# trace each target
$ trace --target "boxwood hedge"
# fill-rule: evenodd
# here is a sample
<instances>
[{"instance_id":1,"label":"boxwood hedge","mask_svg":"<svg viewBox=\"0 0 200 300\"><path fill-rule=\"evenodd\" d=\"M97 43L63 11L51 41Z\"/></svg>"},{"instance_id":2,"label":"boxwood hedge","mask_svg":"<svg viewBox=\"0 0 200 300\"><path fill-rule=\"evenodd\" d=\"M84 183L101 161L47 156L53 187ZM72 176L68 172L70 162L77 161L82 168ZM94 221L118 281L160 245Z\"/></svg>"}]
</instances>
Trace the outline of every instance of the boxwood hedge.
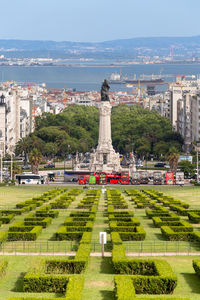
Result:
<instances>
[{"instance_id":1,"label":"boxwood hedge","mask_svg":"<svg viewBox=\"0 0 200 300\"><path fill-rule=\"evenodd\" d=\"M149 298L146 297L141 297L137 295L136 297L136 294L132 278L130 277L132 276L121 275L117 275L114 277L115 291L115 299L118 300L145 300ZM166 299L173 300L190 300L189 298L185 298L173 296L168 297L164 298L161 296L154 295L154 296L149 299L153 300L162 300Z\"/></svg>"},{"instance_id":2,"label":"boxwood hedge","mask_svg":"<svg viewBox=\"0 0 200 300\"><path fill-rule=\"evenodd\" d=\"M112 253L112 260L115 272L121 274L128 274L131 279L134 286L135 292L138 294L168 294L172 293L175 288L177 284L177 277L173 272L169 264L165 260L149 259L127 259L125 255L125 249L123 245L114 245Z\"/></svg>"}]
</instances>

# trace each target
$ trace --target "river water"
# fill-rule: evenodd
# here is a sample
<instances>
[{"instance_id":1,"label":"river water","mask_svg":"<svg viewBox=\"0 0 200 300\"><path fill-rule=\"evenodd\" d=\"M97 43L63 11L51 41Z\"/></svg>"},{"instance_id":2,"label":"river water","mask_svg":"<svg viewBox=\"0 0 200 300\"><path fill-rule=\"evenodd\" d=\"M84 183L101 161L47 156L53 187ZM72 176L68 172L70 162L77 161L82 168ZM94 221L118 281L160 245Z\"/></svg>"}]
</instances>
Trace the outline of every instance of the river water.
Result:
<instances>
[{"instance_id":1,"label":"river water","mask_svg":"<svg viewBox=\"0 0 200 300\"><path fill-rule=\"evenodd\" d=\"M46 83L47 88L74 88L80 91L100 91L102 81L107 78L114 72L121 73L123 75L127 75L131 78L135 74L140 77L143 74L151 75L152 74L159 75L160 73L163 75L168 74L172 76L163 79L167 81L175 80L175 75L179 74L192 75L196 75L200 74L200 65L196 64L187 65L185 64L168 64L128 65L114 65L107 63L93 63L89 64L72 64L66 67L60 66L24 67L26 66L6 66L0 67L0 81L6 81L11 80L19 82L27 82ZM126 90L130 90L125 87L125 85L115 84L111 86L111 91ZM167 86L166 85L159 88L164 90Z\"/></svg>"}]
</instances>

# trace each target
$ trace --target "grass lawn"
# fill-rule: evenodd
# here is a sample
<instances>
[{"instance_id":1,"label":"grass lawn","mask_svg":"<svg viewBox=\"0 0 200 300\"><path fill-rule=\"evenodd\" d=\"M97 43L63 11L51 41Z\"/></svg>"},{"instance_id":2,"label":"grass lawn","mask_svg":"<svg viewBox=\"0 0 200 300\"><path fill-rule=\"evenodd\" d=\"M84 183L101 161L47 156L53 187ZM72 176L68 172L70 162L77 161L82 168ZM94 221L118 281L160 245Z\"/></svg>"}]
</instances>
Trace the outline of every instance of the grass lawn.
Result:
<instances>
[{"instance_id":1,"label":"grass lawn","mask_svg":"<svg viewBox=\"0 0 200 300\"><path fill-rule=\"evenodd\" d=\"M4 187L0 187L0 209L3 209L7 207L14 207L17 202L20 202L26 200L35 196L39 196L46 191L55 187L49 185L29 186L24 186L20 185L22 186Z\"/></svg>"},{"instance_id":2,"label":"grass lawn","mask_svg":"<svg viewBox=\"0 0 200 300\"><path fill-rule=\"evenodd\" d=\"M111 258L91 257L85 273L85 283L83 293L83 300L95 299L96 300L114 300L114 282L113 284L114 273L111 262ZM3 256L9 262L6 274L0 281L0 300L4 300L12 296L30 296L28 293L23 293L22 288L22 280L23 274L29 270L30 268L38 265L38 257L30 256ZM192 265L192 260L197 257L191 257L187 256L183 257L178 256L174 257L167 257L165 256L160 258L167 260L178 277L178 284L173 295L182 296L188 296L192 300L200 300L200 280L194 272ZM31 296L35 296L39 298L46 296L49 298L62 297L62 295L51 293L43 293L41 296L37 293L31 293ZM151 299L151 296L144 295L147 299ZM165 294L162 299L166 299L168 298Z\"/></svg>"},{"instance_id":3,"label":"grass lawn","mask_svg":"<svg viewBox=\"0 0 200 300\"><path fill-rule=\"evenodd\" d=\"M4 256L5 259L8 260L8 267L6 273L6 274L0 281L0 300L5 300L9 297L29 296L28 295L27 293L23 293L23 276L29 269L38 265L38 257L32 256ZM48 298L53 298L62 295L57 295L54 293L43 293L43 296L48 296ZM31 293L31 296L36 296L41 298L42 296L41 296L37 293ZM3 258L1 257L0 257L1 260ZM50 256L47 257L50 258Z\"/></svg>"}]
</instances>

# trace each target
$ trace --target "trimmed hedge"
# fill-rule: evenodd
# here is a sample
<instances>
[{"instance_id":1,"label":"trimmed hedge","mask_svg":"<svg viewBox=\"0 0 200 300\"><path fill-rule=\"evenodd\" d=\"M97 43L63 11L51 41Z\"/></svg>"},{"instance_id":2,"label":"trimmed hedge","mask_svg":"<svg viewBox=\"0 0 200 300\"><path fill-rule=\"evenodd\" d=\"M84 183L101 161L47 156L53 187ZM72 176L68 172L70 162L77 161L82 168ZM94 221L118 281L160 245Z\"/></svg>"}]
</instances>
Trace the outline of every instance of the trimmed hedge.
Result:
<instances>
[{"instance_id":1,"label":"trimmed hedge","mask_svg":"<svg viewBox=\"0 0 200 300\"><path fill-rule=\"evenodd\" d=\"M177 284L177 277L173 272L169 264L165 260L149 259L127 259L125 255L125 249L123 245L114 245L112 253L112 260L114 269L116 273L123 274L128 274L131 279L137 294L168 294L172 293L175 288Z\"/></svg>"},{"instance_id":2,"label":"trimmed hedge","mask_svg":"<svg viewBox=\"0 0 200 300\"><path fill-rule=\"evenodd\" d=\"M59 213L58 211L50 210L39 210L35 212L36 217L45 217L45 218L47 217L54 218L58 217Z\"/></svg>"},{"instance_id":3,"label":"trimmed hedge","mask_svg":"<svg viewBox=\"0 0 200 300\"><path fill-rule=\"evenodd\" d=\"M189 220L193 223L200 223L200 211L198 212L189 212L188 215Z\"/></svg>"},{"instance_id":4,"label":"trimmed hedge","mask_svg":"<svg viewBox=\"0 0 200 300\"><path fill-rule=\"evenodd\" d=\"M6 260L1 260L0 263L0 277L4 276L8 265L8 261Z\"/></svg>"},{"instance_id":5,"label":"trimmed hedge","mask_svg":"<svg viewBox=\"0 0 200 300\"><path fill-rule=\"evenodd\" d=\"M145 239L146 233L143 228L144 227L138 226L135 227L135 232L111 232L111 239L113 244L118 244L123 242L121 241L140 241Z\"/></svg>"},{"instance_id":6,"label":"trimmed hedge","mask_svg":"<svg viewBox=\"0 0 200 300\"><path fill-rule=\"evenodd\" d=\"M184 226L162 226L161 229L162 234L166 239L171 241L175 240L190 241L197 240L196 235L198 233L194 232L193 233L193 228L188 222L188 225ZM183 220L182 222L184 222ZM186 221L185 223L187 223Z\"/></svg>"},{"instance_id":7,"label":"trimmed hedge","mask_svg":"<svg viewBox=\"0 0 200 300\"><path fill-rule=\"evenodd\" d=\"M22 226L23 222L20 222L20 221L9 227L9 230L7 234L7 240L10 241L18 241L20 240L25 241L29 241L36 240L42 230L42 226Z\"/></svg>"},{"instance_id":8,"label":"trimmed hedge","mask_svg":"<svg viewBox=\"0 0 200 300\"><path fill-rule=\"evenodd\" d=\"M149 299L146 297L140 297L135 295L135 290L133 282L131 276L121 275L115 275L114 279L115 289L115 299L118 300L142 300ZM152 298L151 296L151 300L162 300L166 299L175 300L191 300L188 298L182 298L174 296L165 298L159 296L155 296Z\"/></svg>"},{"instance_id":9,"label":"trimmed hedge","mask_svg":"<svg viewBox=\"0 0 200 300\"><path fill-rule=\"evenodd\" d=\"M84 277L80 275L79 276L75 275L74 276L70 276L69 279L67 289L65 296L65 299L68 300L81 300L82 298L82 292L84 285Z\"/></svg>"},{"instance_id":10,"label":"trimmed hedge","mask_svg":"<svg viewBox=\"0 0 200 300\"><path fill-rule=\"evenodd\" d=\"M89 237L91 241L91 232L85 232L81 231L77 232L75 231L71 232L67 231L67 227L65 226L61 226L57 231L55 235L56 236L56 240L73 240L80 241L85 233L88 233L87 238L88 239Z\"/></svg>"},{"instance_id":11,"label":"trimmed hedge","mask_svg":"<svg viewBox=\"0 0 200 300\"><path fill-rule=\"evenodd\" d=\"M200 260L199 259L195 259L194 261L193 259L193 267L197 275L200 276Z\"/></svg>"},{"instance_id":12,"label":"trimmed hedge","mask_svg":"<svg viewBox=\"0 0 200 300\"><path fill-rule=\"evenodd\" d=\"M0 216L0 222L4 223L2 224L7 224L11 222L13 220L14 216L14 214L10 214L6 215Z\"/></svg>"},{"instance_id":13,"label":"trimmed hedge","mask_svg":"<svg viewBox=\"0 0 200 300\"><path fill-rule=\"evenodd\" d=\"M44 218L46 217L27 217L25 218L24 219L24 225L27 226L43 226L41 227L45 228L49 225L51 224L52 218L48 217Z\"/></svg>"},{"instance_id":14,"label":"trimmed hedge","mask_svg":"<svg viewBox=\"0 0 200 300\"><path fill-rule=\"evenodd\" d=\"M26 292L32 292L39 293L44 292L65 293L69 279L69 275L64 275L56 274L50 275L52 274L28 273L24 276L23 281L23 291Z\"/></svg>"},{"instance_id":15,"label":"trimmed hedge","mask_svg":"<svg viewBox=\"0 0 200 300\"><path fill-rule=\"evenodd\" d=\"M118 275L114 277L115 291L115 296L116 300L133 300L135 297L135 289L131 279L129 276L119 275Z\"/></svg>"},{"instance_id":16,"label":"trimmed hedge","mask_svg":"<svg viewBox=\"0 0 200 300\"><path fill-rule=\"evenodd\" d=\"M0 244L6 241L7 240L8 234L7 232L0 232Z\"/></svg>"},{"instance_id":17,"label":"trimmed hedge","mask_svg":"<svg viewBox=\"0 0 200 300\"><path fill-rule=\"evenodd\" d=\"M152 217L152 220L155 226L155 227L159 227L164 226L172 225L176 226L176 224L180 224L179 219L180 221L180 217L179 217L175 214L171 213L169 217L164 217L166 216L160 217Z\"/></svg>"},{"instance_id":18,"label":"trimmed hedge","mask_svg":"<svg viewBox=\"0 0 200 300\"><path fill-rule=\"evenodd\" d=\"M170 211L169 213L168 209L160 207L158 208L160 209L150 210L146 210L146 214L148 218L163 216L169 217L170 215Z\"/></svg>"}]
</instances>

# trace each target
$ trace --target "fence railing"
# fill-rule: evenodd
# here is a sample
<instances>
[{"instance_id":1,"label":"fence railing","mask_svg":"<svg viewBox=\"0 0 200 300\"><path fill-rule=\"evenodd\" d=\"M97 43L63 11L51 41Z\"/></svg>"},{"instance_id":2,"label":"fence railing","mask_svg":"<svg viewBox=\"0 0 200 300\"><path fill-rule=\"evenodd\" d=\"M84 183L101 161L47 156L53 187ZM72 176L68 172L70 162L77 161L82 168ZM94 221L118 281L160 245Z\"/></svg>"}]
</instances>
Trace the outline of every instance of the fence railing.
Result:
<instances>
[{"instance_id":1,"label":"fence railing","mask_svg":"<svg viewBox=\"0 0 200 300\"><path fill-rule=\"evenodd\" d=\"M133 242L125 242L123 243L125 247L127 255L147 255L151 256L160 255L183 255L200 254L200 243L179 241L141 241ZM23 254L36 254L67 255L75 255L76 252L79 246L79 243L74 241L23 241L25 242L17 241L11 242L5 242L0 245L0 254ZM96 253L101 252L101 246L99 242L95 240L92 240L91 245L91 252ZM108 241L104 248L105 252L112 252L112 243Z\"/></svg>"}]
</instances>

